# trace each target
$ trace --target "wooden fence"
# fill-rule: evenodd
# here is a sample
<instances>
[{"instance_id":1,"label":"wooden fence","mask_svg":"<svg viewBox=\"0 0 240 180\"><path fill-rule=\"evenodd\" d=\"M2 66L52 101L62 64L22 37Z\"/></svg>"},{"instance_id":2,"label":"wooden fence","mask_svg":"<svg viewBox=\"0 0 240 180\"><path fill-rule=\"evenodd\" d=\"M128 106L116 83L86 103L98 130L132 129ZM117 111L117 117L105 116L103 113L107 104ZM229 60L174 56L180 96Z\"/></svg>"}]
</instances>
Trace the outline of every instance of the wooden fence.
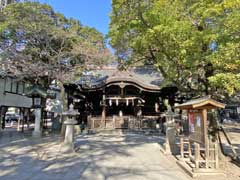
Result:
<instances>
[{"instance_id":1,"label":"wooden fence","mask_svg":"<svg viewBox=\"0 0 240 180\"><path fill-rule=\"evenodd\" d=\"M143 116L139 118L132 116L125 116L121 117L117 116L108 116L104 122L106 123L101 126L102 121L101 120L101 116L97 116L93 117L89 116L88 119L88 128L91 129L97 129L103 127L110 129L156 129L157 122L158 124L159 122L159 117L157 116Z\"/></svg>"}]
</instances>

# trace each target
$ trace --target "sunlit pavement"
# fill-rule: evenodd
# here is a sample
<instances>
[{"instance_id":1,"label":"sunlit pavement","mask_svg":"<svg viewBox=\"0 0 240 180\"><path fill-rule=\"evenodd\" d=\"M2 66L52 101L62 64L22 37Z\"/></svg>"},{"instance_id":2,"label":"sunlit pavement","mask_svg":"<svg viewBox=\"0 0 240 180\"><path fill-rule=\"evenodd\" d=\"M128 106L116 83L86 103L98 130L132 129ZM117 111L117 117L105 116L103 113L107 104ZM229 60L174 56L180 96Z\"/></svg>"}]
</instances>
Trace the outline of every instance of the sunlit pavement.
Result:
<instances>
[{"instance_id":1,"label":"sunlit pavement","mask_svg":"<svg viewBox=\"0 0 240 180\"><path fill-rule=\"evenodd\" d=\"M22 137L14 140L14 136L8 137L8 142L1 141L0 150L1 155L0 158L0 178L5 180L24 179L187 179L188 177L178 168L176 164L168 159L160 152L158 143L154 141L161 141L161 138L154 138L138 135L84 135L76 137L76 153L68 154L64 154L60 153L60 138L57 136L45 137L41 139L26 138Z\"/></svg>"},{"instance_id":2,"label":"sunlit pavement","mask_svg":"<svg viewBox=\"0 0 240 180\"><path fill-rule=\"evenodd\" d=\"M141 135L121 134L100 134L96 135L81 135L76 138L76 152L71 154L62 154L60 151L60 139L58 135L53 135L39 139L34 139L30 137L26 138L22 137L15 140L13 135L12 138L8 138L8 142L1 140L0 143L0 179L5 180L27 180L31 179L36 180L45 179L49 180L54 179L58 180L61 179L73 180L78 179L87 179L92 180L111 179L115 180L122 179L135 179L139 180L143 179L174 180L185 180L192 179L188 176L177 166L173 157L164 155L160 150L159 143L163 141L163 137L154 137Z\"/></svg>"},{"instance_id":3,"label":"sunlit pavement","mask_svg":"<svg viewBox=\"0 0 240 180\"><path fill-rule=\"evenodd\" d=\"M235 150L238 155L240 156L240 123L232 123L230 124L223 124L223 126L232 144L232 146ZM221 138L223 145L225 149L225 153L230 154L232 154L232 150L231 150L226 138L225 137L222 132L221 134Z\"/></svg>"}]
</instances>

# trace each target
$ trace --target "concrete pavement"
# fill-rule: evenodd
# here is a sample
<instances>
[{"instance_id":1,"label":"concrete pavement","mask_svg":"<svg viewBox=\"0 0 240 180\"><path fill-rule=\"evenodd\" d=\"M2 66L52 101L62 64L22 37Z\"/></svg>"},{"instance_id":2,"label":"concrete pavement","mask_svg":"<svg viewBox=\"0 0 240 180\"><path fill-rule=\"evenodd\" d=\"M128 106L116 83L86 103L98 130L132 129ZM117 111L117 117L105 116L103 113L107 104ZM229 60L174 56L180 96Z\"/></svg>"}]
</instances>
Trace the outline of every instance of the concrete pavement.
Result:
<instances>
[{"instance_id":1,"label":"concrete pavement","mask_svg":"<svg viewBox=\"0 0 240 180\"><path fill-rule=\"evenodd\" d=\"M12 141L8 138L8 142L0 141L0 180L38 180L46 179L50 180L55 179L59 180L64 179L90 179L97 180L106 179L113 180L122 179L156 179L173 180L174 179L184 180L190 178L182 172L175 163L169 159L160 152L158 142L162 141L161 137L149 137L141 135L133 135L129 134L125 135L113 135L100 134L96 135L81 135L76 138L76 153L68 154L62 154L60 151L60 139L58 135L46 137L39 139L34 139L30 137L24 138L18 138Z\"/></svg>"},{"instance_id":2,"label":"concrete pavement","mask_svg":"<svg viewBox=\"0 0 240 180\"><path fill-rule=\"evenodd\" d=\"M138 134L102 134L88 135L84 134L77 137L75 141L75 153L65 154L61 153L60 137L57 135L50 135L39 139L35 139L30 136L23 136L20 138L13 135L6 138L6 134L0 138L0 180L60 180L64 179L71 180L79 179L84 180L116 180L120 179L139 180L187 180L192 178L187 175L177 166L173 157L164 155L160 150L159 143L164 143L164 138L160 136L147 136ZM235 179L239 178L231 174L231 178L226 179ZM215 177L219 180L222 177Z\"/></svg>"}]
</instances>

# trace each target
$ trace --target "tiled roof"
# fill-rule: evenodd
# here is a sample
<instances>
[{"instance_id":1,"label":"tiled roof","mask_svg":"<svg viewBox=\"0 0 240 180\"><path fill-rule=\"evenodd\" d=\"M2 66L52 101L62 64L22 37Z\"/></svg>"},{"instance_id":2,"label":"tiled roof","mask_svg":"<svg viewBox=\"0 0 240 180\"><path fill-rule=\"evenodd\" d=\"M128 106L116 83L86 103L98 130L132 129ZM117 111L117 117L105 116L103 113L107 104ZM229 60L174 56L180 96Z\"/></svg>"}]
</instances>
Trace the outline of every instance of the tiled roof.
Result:
<instances>
[{"instance_id":1,"label":"tiled roof","mask_svg":"<svg viewBox=\"0 0 240 180\"><path fill-rule=\"evenodd\" d=\"M81 77L79 81L75 82L84 88L92 89L94 88L98 88L103 86L106 84L108 84L116 82L129 82L134 83L144 88L154 90L161 90L160 86L164 80L160 72L156 70L157 69L152 66L144 66L140 67L136 67L125 71L121 71L117 69L112 68L110 69L99 69L92 71L87 72L84 76Z\"/></svg>"},{"instance_id":2,"label":"tiled roof","mask_svg":"<svg viewBox=\"0 0 240 180\"><path fill-rule=\"evenodd\" d=\"M213 99L209 96L207 96L200 98L191 100L179 105L175 106L175 108L186 109L196 109L204 107L209 106L209 110L212 106L212 108L216 107L214 108L224 108L225 106L225 104L223 104Z\"/></svg>"}]
</instances>

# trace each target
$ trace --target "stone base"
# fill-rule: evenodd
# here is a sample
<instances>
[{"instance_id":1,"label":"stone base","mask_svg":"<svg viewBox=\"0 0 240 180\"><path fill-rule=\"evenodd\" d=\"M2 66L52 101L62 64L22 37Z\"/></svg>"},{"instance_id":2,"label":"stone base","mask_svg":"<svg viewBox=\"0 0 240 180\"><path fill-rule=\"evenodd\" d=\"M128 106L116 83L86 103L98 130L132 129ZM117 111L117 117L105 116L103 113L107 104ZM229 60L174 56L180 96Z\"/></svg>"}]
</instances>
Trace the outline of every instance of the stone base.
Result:
<instances>
[{"instance_id":1,"label":"stone base","mask_svg":"<svg viewBox=\"0 0 240 180\"><path fill-rule=\"evenodd\" d=\"M41 131L33 131L32 134L32 136L37 138L40 137L41 137L42 133Z\"/></svg>"},{"instance_id":2,"label":"stone base","mask_svg":"<svg viewBox=\"0 0 240 180\"><path fill-rule=\"evenodd\" d=\"M69 144L63 143L61 145L61 152L66 153L74 153L75 152L74 148L74 144L72 143L73 144L67 143Z\"/></svg>"},{"instance_id":3,"label":"stone base","mask_svg":"<svg viewBox=\"0 0 240 180\"><path fill-rule=\"evenodd\" d=\"M164 154L169 155L171 155L172 154L169 143L165 143L163 144Z\"/></svg>"}]
</instances>

